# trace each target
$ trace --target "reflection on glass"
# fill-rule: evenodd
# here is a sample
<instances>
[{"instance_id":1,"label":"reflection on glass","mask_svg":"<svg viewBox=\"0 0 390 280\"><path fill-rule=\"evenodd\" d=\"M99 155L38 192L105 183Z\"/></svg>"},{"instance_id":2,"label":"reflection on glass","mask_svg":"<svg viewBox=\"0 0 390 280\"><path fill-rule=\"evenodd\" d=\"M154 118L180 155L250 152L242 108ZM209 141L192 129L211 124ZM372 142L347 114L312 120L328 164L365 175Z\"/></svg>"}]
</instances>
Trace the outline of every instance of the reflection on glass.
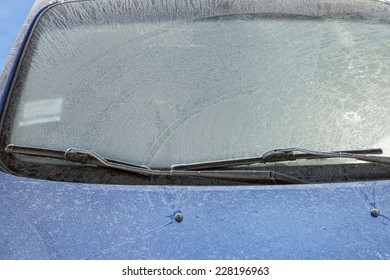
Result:
<instances>
[{"instance_id":1,"label":"reflection on glass","mask_svg":"<svg viewBox=\"0 0 390 280\"><path fill-rule=\"evenodd\" d=\"M25 126L30 125L47 123L60 121L62 110L63 98L58 98L54 99L49 99L37 101L31 101L25 103L23 109L22 118L20 122L19 121L19 126Z\"/></svg>"}]
</instances>

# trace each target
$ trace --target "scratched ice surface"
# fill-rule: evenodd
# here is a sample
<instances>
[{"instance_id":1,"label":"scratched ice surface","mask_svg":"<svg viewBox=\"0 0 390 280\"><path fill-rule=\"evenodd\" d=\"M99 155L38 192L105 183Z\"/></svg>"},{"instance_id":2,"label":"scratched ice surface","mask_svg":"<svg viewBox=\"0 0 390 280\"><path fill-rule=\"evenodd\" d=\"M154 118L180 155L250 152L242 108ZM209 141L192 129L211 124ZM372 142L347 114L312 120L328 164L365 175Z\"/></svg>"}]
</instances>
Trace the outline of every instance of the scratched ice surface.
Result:
<instances>
[{"instance_id":1,"label":"scratched ice surface","mask_svg":"<svg viewBox=\"0 0 390 280\"><path fill-rule=\"evenodd\" d=\"M371 1L342 1L321 5L313 4L321 1L293 1L281 5L282 1L213 1L192 0L180 1L129 1L115 2L119 9L108 8L100 2L71 3L55 6L42 17L32 38L15 91L21 95L10 141L15 144L62 149L75 147L93 150L106 157L157 167L166 167L172 164L259 155L268 149L294 146L322 150L333 150L381 147L390 156L390 24L377 19L389 17L389 5ZM263 13L281 13L285 16L256 16L252 14ZM212 15L241 14L236 16L206 18ZM325 16L321 18L294 17L294 15ZM357 12L359 8L358 18L349 15ZM77 8L83 5L83 13Z\"/></svg>"}]
</instances>

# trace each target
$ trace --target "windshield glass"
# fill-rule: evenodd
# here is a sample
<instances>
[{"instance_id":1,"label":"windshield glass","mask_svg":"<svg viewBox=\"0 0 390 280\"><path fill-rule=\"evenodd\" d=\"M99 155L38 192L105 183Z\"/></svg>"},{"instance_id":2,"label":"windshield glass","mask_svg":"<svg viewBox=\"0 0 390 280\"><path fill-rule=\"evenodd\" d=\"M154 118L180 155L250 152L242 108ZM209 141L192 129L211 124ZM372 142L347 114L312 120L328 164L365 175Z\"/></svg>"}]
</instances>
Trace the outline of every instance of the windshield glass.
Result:
<instances>
[{"instance_id":1,"label":"windshield glass","mask_svg":"<svg viewBox=\"0 0 390 280\"><path fill-rule=\"evenodd\" d=\"M381 147L386 155L390 155L390 24L390 5L376 1L287 1L217 1L187 0L175 1L129 0L125 1L88 1L64 3L49 8L38 21L28 44L12 94L14 98L14 116L10 122L9 143L21 145L62 149L73 147L95 151L104 157L157 168L167 168L174 164L256 156L271 148L300 147L316 150L342 150Z\"/></svg>"}]
</instances>

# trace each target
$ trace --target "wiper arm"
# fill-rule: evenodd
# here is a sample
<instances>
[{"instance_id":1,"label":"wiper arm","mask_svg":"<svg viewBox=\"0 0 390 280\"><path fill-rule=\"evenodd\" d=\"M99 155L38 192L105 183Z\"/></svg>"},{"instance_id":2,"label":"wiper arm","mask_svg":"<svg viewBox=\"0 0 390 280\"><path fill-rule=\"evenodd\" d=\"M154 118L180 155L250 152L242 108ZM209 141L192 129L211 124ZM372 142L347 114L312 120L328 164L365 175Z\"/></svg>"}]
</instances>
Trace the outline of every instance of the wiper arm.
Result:
<instances>
[{"instance_id":1,"label":"wiper arm","mask_svg":"<svg viewBox=\"0 0 390 280\"><path fill-rule=\"evenodd\" d=\"M26 146L21 146L10 144L5 148L5 153L16 154L20 154L32 156L36 156L54 158L78 163L89 164L106 167L118 169L128 171L138 174L143 175L150 175L151 169L146 166L116 161L105 158L92 151L85 150L76 148L69 148L65 151L52 149L32 147Z\"/></svg>"},{"instance_id":2,"label":"wiper arm","mask_svg":"<svg viewBox=\"0 0 390 280\"><path fill-rule=\"evenodd\" d=\"M74 148L70 148L64 151L60 150L15 145L10 143L5 149L5 153L45 157L61 159L73 162L87 164L91 164L99 166L121 170L144 176L151 176L156 175L160 176L201 178L206 179L231 181L252 183L271 184L302 184L307 183L307 181L277 172L264 170L234 170L230 171L224 170L198 171L174 170L160 170L152 169L146 166L134 164L107 159L92 151L85 150Z\"/></svg>"},{"instance_id":3,"label":"wiper arm","mask_svg":"<svg viewBox=\"0 0 390 280\"><path fill-rule=\"evenodd\" d=\"M309 159L332 158L342 158L362 160L363 161L385 165L390 165L390 158L386 157L370 156L373 154L382 154L383 150L379 148L372 149L356 150L335 151L325 152L299 148L287 148L283 149L276 149L270 150L257 157L253 157L215 161L173 165L171 168L175 170L199 170L219 168L224 168L261 163L265 163L289 161L294 161L300 159Z\"/></svg>"}]
</instances>

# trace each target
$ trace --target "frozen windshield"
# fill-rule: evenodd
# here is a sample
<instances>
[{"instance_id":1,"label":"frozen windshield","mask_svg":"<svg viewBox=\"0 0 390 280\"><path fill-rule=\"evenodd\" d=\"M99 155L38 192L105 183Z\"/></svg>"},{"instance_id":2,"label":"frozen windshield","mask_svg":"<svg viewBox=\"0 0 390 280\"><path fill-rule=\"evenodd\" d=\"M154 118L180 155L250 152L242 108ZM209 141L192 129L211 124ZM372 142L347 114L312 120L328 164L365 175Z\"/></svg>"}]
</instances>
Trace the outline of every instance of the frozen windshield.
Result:
<instances>
[{"instance_id":1,"label":"frozen windshield","mask_svg":"<svg viewBox=\"0 0 390 280\"><path fill-rule=\"evenodd\" d=\"M376 1L291 1L282 5L283 1L221 1L185 0L175 1L129 0L125 1L86 1L61 4L48 9L39 20L30 41L12 94L17 96L16 115L11 125L10 143L21 145L62 149L72 147L93 150L105 157L155 167L168 167L173 164L256 156L269 149L288 147L302 147L315 150L342 150L381 147L386 155L390 155L390 27L390 5Z\"/></svg>"}]
</instances>

